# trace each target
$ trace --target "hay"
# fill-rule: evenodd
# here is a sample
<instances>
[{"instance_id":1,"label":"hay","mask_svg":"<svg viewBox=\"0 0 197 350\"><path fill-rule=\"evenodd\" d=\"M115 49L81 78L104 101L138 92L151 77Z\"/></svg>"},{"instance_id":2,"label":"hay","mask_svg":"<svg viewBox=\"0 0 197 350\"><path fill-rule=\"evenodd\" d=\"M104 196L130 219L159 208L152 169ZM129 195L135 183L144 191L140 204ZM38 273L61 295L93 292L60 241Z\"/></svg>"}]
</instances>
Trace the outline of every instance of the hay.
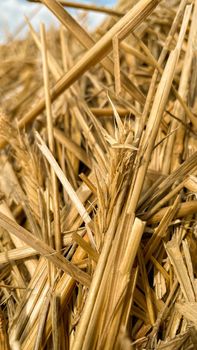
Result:
<instances>
[{"instance_id":1,"label":"hay","mask_svg":"<svg viewBox=\"0 0 197 350\"><path fill-rule=\"evenodd\" d=\"M1 47L0 54L1 103L0 120L0 281L0 349L44 350L143 349L197 349L197 265L196 261L197 161L197 81L196 77L197 1L156 0L120 1L115 9L56 0L41 1L61 22L60 28L46 31L42 23L38 34L27 19L20 27L28 26L30 34L22 41L14 37ZM86 26L86 15L76 20L67 12L66 7L74 7L82 10L106 13L109 17L90 34Z\"/></svg>"}]
</instances>

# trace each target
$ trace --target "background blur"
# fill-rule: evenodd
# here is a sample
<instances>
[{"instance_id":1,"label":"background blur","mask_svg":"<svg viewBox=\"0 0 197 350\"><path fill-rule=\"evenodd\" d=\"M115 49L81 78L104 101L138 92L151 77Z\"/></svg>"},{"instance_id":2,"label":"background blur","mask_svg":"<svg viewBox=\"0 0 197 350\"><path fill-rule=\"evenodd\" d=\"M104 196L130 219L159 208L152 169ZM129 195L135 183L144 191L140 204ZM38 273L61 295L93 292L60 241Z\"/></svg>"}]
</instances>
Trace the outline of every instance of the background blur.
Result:
<instances>
[{"instance_id":1,"label":"background blur","mask_svg":"<svg viewBox=\"0 0 197 350\"><path fill-rule=\"evenodd\" d=\"M24 22L24 15L31 19L31 22L35 28L38 28L40 21L44 22L48 28L51 25L55 26L59 24L58 23L54 16L42 5L36 4L31 3L25 0L0 0L0 41L1 43L5 42L13 37L17 32L19 28ZM88 17L88 22L89 26L96 25L103 19L104 16L105 15L93 12L89 12ZM111 7L115 4L116 0L94 0L90 1L86 0L78 0L75 2L90 3L105 6ZM80 17L81 11L68 9L68 10L72 15ZM20 36L25 36L25 31L24 29L20 34Z\"/></svg>"}]
</instances>

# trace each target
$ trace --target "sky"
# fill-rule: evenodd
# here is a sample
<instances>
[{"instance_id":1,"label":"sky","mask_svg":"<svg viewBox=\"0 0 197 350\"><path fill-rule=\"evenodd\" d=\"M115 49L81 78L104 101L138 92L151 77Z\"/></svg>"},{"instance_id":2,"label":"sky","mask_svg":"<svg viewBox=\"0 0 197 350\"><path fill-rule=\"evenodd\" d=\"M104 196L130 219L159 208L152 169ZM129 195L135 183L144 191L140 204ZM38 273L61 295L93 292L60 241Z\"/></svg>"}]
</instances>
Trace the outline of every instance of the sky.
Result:
<instances>
[{"instance_id":1,"label":"sky","mask_svg":"<svg viewBox=\"0 0 197 350\"><path fill-rule=\"evenodd\" d=\"M0 0L0 43L6 42L9 38L16 34L21 25L24 21L24 15L30 18L34 14L35 14L31 21L34 27L38 29L40 21L46 24L47 27L51 25L58 25L58 22L55 18L53 14L51 14L49 10L42 5L36 4L31 3L25 0ZM94 0L90 1L86 0L77 0L76 2L88 3L93 3L98 5L102 5L112 7L117 0ZM91 24L92 23L96 24L103 20L103 15L92 11L89 15ZM69 10L75 17L76 14L76 10ZM17 35L25 35L24 30L23 33Z\"/></svg>"}]
</instances>

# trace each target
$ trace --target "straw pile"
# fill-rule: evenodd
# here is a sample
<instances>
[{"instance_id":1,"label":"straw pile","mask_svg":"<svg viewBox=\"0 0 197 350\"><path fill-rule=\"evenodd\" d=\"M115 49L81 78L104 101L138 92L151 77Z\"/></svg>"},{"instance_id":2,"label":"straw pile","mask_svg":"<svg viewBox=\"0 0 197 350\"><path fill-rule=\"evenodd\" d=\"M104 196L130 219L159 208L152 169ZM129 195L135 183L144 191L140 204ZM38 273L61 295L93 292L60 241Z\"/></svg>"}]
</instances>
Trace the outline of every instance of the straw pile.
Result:
<instances>
[{"instance_id":1,"label":"straw pile","mask_svg":"<svg viewBox=\"0 0 197 350\"><path fill-rule=\"evenodd\" d=\"M0 349L28 350L51 349L57 350L132 349L197 349L197 268L196 251L197 227L196 223L197 201L197 68L197 1L156 0L120 1L115 9L108 12L108 18L90 35L85 26L86 16L79 16L85 27L71 17L65 8L55 0L41 1L62 22L59 30L52 29L47 32L42 24L38 34L27 20L30 32L25 40L10 39L0 50L1 109L0 114L0 296ZM106 12L103 8L88 6L88 10Z\"/></svg>"}]
</instances>

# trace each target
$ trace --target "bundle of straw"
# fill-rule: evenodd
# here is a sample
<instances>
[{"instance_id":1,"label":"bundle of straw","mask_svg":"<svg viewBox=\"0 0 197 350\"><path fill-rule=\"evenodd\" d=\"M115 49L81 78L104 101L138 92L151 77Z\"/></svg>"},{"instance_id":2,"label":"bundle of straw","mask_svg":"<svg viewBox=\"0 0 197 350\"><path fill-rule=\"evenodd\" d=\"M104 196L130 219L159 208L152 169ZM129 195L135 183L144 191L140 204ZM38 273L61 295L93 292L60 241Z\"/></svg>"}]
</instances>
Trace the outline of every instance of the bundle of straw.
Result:
<instances>
[{"instance_id":1,"label":"bundle of straw","mask_svg":"<svg viewBox=\"0 0 197 350\"><path fill-rule=\"evenodd\" d=\"M114 9L94 5L52 0L41 0L42 5L54 14L61 24L59 28L46 30L42 23L38 34L28 19L20 27L28 26L29 32L25 39L20 40L13 36L0 50L0 104L0 296L1 300L0 319L0 349L42 350L153 349L197 349L197 262L196 258L197 164L197 0L158 0L120 1ZM102 12L108 16L100 26L90 32L86 25L87 11ZM67 12L67 6L85 11L75 19Z\"/></svg>"}]
</instances>

